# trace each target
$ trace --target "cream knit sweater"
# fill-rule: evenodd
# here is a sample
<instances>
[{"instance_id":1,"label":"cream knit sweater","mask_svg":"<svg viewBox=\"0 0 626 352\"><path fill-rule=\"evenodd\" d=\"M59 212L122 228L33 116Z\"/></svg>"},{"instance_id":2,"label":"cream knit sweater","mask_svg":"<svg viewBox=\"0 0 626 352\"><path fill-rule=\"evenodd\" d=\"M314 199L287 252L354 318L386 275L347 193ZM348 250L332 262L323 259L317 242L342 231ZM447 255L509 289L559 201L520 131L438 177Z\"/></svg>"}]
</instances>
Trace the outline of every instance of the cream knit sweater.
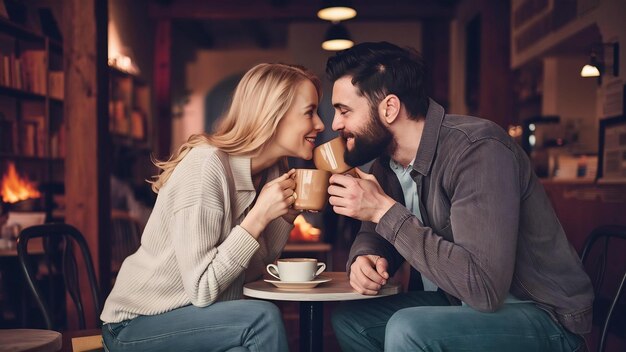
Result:
<instances>
[{"instance_id":1,"label":"cream knit sweater","mask_svg":"<svg viewBox=\"0 0 626 352\"><path fill-rule=\"evenodd\" d=\"M227 175L213 147L194 147L177 166L169 179L159 192L156 203L142 236L140 248L123 262L114 287L104 306L100 319L105 323L114 323L134 318L140 315L155 315L191 304L201 307L208 306L214 302L242 298L242 286L246 281L257 278L265 269L265 265L274 261L280 254L287 240L292 225L280 218L274 220L266 228L257 241L239 225L233 227L231 215L234 211L235 223L240 225L256 194L251 180L250 157L229 156L235 190L234 199L230 199ZM280 171L275 167L269 171L268 179L276 178Z\"/></svg>"}]
</instances>

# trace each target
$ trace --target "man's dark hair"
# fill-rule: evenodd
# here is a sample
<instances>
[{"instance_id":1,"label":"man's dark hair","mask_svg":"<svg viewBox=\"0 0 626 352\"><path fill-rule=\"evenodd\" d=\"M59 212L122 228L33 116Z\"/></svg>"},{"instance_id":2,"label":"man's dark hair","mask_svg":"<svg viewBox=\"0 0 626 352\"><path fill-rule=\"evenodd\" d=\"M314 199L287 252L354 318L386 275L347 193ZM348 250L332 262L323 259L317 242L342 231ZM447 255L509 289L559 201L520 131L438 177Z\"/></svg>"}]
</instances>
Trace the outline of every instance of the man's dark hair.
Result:
<instances>
[{"instance_id":1,"label":"man's dark hair","mask_svg":"<svg viewBox=\"0 0 626 352\"><path fill-rule=\"evenodd\" d=\"M358 90L360 95L367 97L371 108L375 111L379 103L389 94L395 94L405 106L410 117L415 118L420 115L425 116L428 110L429 100L425 92L425 65L421 56L416 50L409 48L402 48L387 42L374 43L370 42L356 45L349 49L339 52L335 56L328 59L326 68L326 72L332 83L343 76L352 76L351 82Z\"/></svg>"}]
</instances>

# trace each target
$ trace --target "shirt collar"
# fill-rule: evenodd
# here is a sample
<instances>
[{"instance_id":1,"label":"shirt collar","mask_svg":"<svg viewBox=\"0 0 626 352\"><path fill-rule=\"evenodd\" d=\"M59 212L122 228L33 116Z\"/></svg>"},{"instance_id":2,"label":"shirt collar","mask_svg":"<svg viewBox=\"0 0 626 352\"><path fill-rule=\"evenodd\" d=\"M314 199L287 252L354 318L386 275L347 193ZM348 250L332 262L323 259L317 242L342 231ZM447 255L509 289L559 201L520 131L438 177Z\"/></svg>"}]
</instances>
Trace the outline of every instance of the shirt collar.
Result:
<instances>
[{"instance_id":1,"label":"shirt collar","mask_svg":"<svg viewBox=\"0 0 626 352\"><path fill-rule=\"evenodd\" d=\"M239 218L254 200L256 193L252 180L251 167L251 157L244 155L229 155L229 161L234 181L235 191L237 199L235 203L235 218ZM268 169L268 173L267 182L276 178L280 175L280 170L278 163Z\"/></svg>"},{"instance_id":2,"label":"shirt collar","mask_svg":"<svg viewBox=\"0 0 626 352\"><path fill-rule=\"evenodd\" d=\"M229 155L229 160L234 180L234 184L237 191L255 191L251 175L251 159L249 156L241 155Z\"/></svg>"},{"instance_id":3,"label":"shirt collar","mask_svg":"<svg viewBox=\"0 0 626 352\"><path fill-rule=\"evenodd\" d=\"M229 155L229 160L234 180L235 187L237 191L251 191L256 192L252 181L251 166L251 157L244 155ZM280 169L278 165L280 163L277 163L269 168L267 176L267 182L280 176Z\"/></svg>"},{"instance_id":4,"label":"shirt collar","mask_svg":"<svg viewBox=\"0 0 626 352\"><path fill-rule=\"evenodd\" d=\"M391 158L389 158L389 164L392 169L393 170L397 172L403 172L403 173L410 169L412 169L415 161L415 159L414 159L408 164L406 168L401 164L397 162Z\"/></svg>"},{"instance_id":5,"label":"shirt collar","mask_svg":"<svg viewBox=\"0 0 626 352\"><path fill-rule=\"evenodd\" d=\"M429 107L425 119L425 123L419 146L414 160L413 167L414 170L425 176L429 174L433 161L438 142L439 133L445 114L443 107L430 98L429 100Z\"/></svg>"}]
</instances>

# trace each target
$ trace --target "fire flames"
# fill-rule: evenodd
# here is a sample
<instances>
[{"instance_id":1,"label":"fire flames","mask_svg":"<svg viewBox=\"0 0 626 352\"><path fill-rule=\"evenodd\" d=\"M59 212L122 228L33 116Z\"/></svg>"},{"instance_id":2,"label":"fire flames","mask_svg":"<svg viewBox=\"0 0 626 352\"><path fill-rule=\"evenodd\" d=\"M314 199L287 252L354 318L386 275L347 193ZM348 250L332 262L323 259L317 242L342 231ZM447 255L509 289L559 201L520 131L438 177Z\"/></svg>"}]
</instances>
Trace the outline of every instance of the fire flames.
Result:
<instances>
[{"instance_id":1,"label":"fire flames","mask_svg":"<svg viewBox=\"0 0 626 352\"><path fill-rule=\"evenodd\" d=\"M21 178L16 169L14 163L10 162L8 165L7 173L2 177L2 181L0 184L0 194L2 197L2 201L6 203L14 203L31 198L39 198L41 195L37 189L35 184L30 182L26 177Z\"/></svg>"},{"instance_id":2,"label":"fire flames","mask_svg":"<svg viewBox=\"0 0 626 352\"><path fill-rule=\"evenodd\" d=\"M290 233L290 240L296 242L302 241L309 242L315 242L319 241L321 233L320 229L314 227L309 223L306 220L302 215L298 215L294 221L294 227Z\"/></svg>"}]
</instances>

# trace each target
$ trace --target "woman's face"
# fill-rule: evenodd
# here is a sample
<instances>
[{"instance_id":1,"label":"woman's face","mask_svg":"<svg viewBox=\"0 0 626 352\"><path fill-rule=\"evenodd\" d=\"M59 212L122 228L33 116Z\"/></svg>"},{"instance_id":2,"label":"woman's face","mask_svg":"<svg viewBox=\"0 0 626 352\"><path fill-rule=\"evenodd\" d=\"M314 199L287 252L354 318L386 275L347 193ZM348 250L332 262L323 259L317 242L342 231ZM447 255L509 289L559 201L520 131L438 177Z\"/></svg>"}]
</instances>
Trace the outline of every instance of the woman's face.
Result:
<instances>
[{"instance_id":1,"label":"woman's face","mask_svg":"<svg viewBox=\"0 0 626 352\"><path fill-rule=\"evenodd\" d=\"M314 85L310 81L306 80L298 85L293 103L278 125L276 134L274 144L278 149L281 156L290 156L310 160L315 146L315 140L318 134L324 130L324 125L317 113L318 103L318 95Z\"/></svg>"}]
</instances>

